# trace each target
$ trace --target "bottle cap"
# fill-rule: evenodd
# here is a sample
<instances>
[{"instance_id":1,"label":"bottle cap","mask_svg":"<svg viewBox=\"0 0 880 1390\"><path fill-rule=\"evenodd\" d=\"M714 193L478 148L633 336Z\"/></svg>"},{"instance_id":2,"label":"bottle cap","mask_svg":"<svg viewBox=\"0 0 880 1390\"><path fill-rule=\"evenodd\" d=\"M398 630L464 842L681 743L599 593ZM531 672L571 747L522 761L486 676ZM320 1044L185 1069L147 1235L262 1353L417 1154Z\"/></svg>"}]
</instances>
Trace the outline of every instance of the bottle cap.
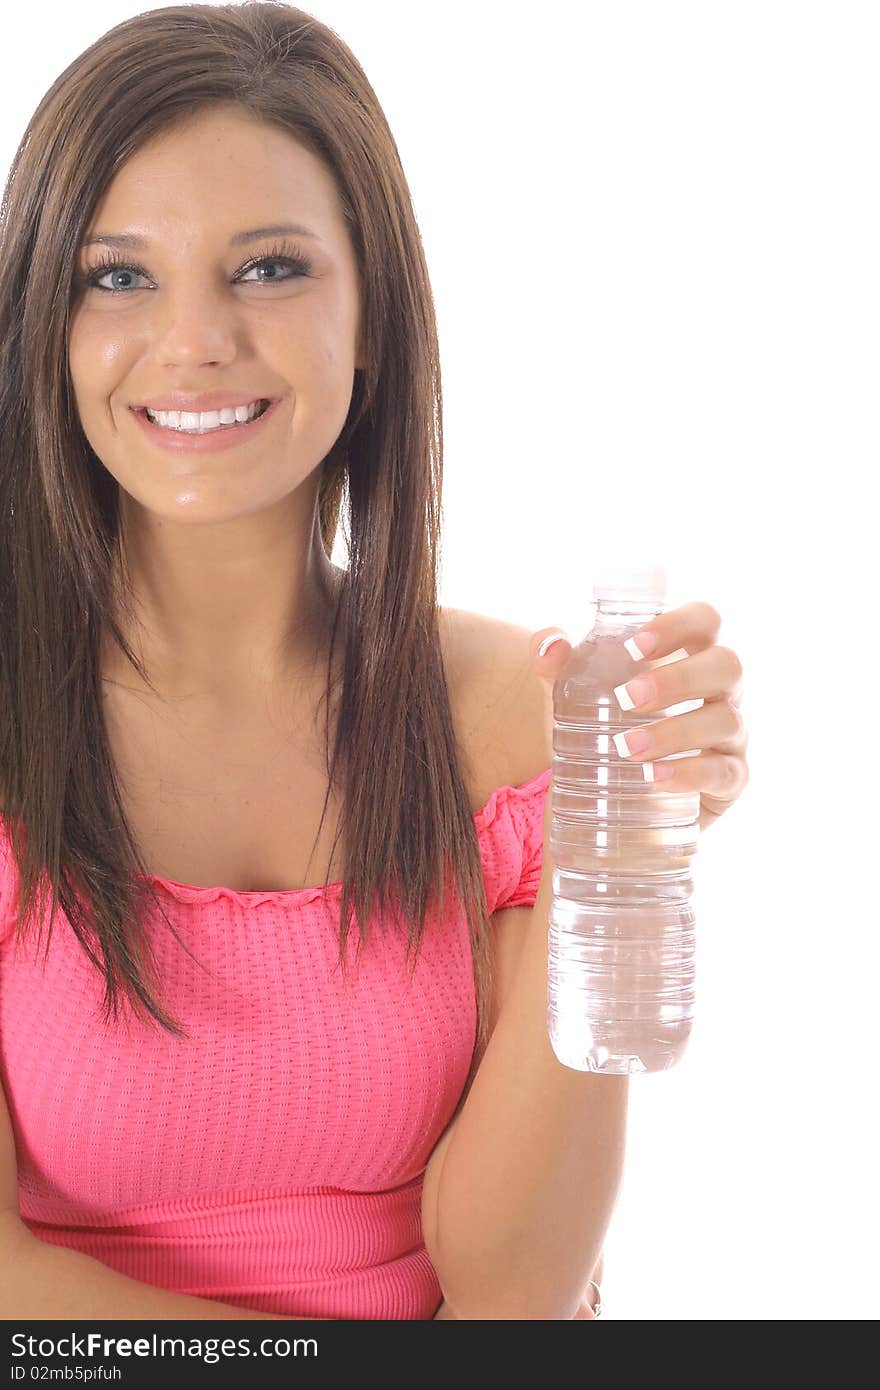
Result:
<instances>
[{"instance_id":1,"label":"bottle cap","mask_svg":"<svg viewBox=\"0 0 880 1390\"><path fill-rule=\"evenodd\" d=\"M632 601L643 600L657 605L665 603L667 587L667 574L665 566L659 563L629 564L602 561L593 568L593 597L598 601L605 601L616 598Z\"/></svg>"}]
</instances>

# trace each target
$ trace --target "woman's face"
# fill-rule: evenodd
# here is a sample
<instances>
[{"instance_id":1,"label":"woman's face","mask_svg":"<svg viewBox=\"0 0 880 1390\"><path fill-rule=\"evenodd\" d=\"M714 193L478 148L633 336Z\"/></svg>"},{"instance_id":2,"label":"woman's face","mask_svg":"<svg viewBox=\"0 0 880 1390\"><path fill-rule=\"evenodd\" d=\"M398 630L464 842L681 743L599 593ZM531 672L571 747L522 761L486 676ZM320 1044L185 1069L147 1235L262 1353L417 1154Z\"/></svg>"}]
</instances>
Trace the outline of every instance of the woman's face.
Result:
<instances>
[{"instance_id":1,"label":"woman's face","mask_svg":"<svg viewBox=\"0 0 880 1390\"><path fill-rule=\"evenodd\" d=\"M359 355L360 304L356 257L332 177L313 154L284 132L226 108L201 114L142 148L118 171L96 211L86 234L142 237L143 247L83 246L78 253L77 271L88 276L108 253L119 260L87 286L79 282L71 311L69 356L74 395L82 427L92 449L132 502L163 520L221 521L267 508L289 496L329 452L346 422ZM228 389L244 404L264 397L279 402L251 439L245 429L233 447L205 452L178 452L163 448L134 412L152 397L180 392L197 394ZM297 223L302 233L269 232L236 242L244 232Z\"/></svg>"}]
</instances>

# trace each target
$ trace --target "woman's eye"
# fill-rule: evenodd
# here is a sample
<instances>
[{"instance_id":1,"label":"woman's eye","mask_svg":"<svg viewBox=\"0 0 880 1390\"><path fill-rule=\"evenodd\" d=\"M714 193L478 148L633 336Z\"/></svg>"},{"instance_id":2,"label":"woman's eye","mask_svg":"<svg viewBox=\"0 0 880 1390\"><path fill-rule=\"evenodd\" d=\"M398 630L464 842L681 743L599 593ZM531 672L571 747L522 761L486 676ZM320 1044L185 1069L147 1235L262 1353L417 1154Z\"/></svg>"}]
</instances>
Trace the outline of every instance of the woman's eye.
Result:
<instances>
[{"instance_id":1,"label":"woman's eye","mask_svg":"<svg viewBox=\"0 0 880 1390\"><path fill-rule=\"evenodd\" d=\"M268 284L308 276L311 269L310 263L304 259L272 256L262 258L246 266L235 278L235 283L249 283ZM130 281L139 277L147 279L146 273L134 265L110 265L97 268L85 276L88 286L110 293L130 292L141 287L133 283L104 285L100 282L111 276L128 277ZM247 279L252 273L261 271L266 267L282 267L281 274L277 270L266 276L259 274L253 279Z\"/></svg>"},{"instance_id":2,"label":"woman's eye","mask_svg":"<svg viewBox=\"0 0 880 1390\"><path fill-rule=\"evenodd\" d=\"M285 257L270 257L259 260L247 268L247 273L268 266L282 266L301 276L308 274L309 266L304 262ZM270 283L281 278L286 279L295 278L295 275L280 276L274 273L270 277L258 280L258 283Z\"/></svg>"},{"instance_id":3,"label":"woman's eye","mask_svg":"<svg viewBox=\"0 0 880 1390\"><path fill-rule=\"evenodd\" d=\"M100 268L87 276L87 283L91 286L103 290L111 291L115 289L130 290L132 285L110 286L101 285L100 281L111 275L128 276L136 276L144 274L131 267L113 266L105 269Z\"/></svg>"}]
</instances>

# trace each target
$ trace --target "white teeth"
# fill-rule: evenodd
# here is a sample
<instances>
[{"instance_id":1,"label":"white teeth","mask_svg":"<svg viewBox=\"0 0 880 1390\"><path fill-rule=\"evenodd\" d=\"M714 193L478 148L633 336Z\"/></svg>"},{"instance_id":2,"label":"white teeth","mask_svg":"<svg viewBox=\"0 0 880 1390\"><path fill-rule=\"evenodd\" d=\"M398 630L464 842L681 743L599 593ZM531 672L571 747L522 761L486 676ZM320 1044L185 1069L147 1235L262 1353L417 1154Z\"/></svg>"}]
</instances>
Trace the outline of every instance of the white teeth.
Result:
<instances>
[{"instance_id":1,"label":"white teeth","mask_svg":"<svg viewBox=\"0 0 880 1390\"><path fill-rule=\"evenodd\" d=\"M181 432L202 433L225 426L244 423L254 418L261 406L261 401L255 401L250 404L210 412L162 411L155 411L145 408L146 415L154 423L163 428L175 429Z\"/></svg>"}]
</instances>

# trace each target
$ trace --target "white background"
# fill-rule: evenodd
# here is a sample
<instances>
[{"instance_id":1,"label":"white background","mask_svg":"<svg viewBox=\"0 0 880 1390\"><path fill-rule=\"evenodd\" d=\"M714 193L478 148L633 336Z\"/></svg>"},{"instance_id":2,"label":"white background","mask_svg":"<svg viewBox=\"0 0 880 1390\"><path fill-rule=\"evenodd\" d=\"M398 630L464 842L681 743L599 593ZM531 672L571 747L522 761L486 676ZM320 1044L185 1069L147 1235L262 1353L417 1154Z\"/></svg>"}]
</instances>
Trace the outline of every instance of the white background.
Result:
<instances>
[{"instance_id":1,"label":"white background","mask_svg":"<svg viewBox=\"0 0 880 1390\"><path fill-rule=\"evenodd\" d=\"M308 10L336 30L357 55L382 103L402 156L426 248L440 322L446 443L441 601L537 629L559 623L577 642L592 625L590 567L600 553L659 557L670 569L669 607L704 598L723 614L720 642L736 649L744 665L751 782L739 803L703 837L697 858L698 1016L687 1054L674 1071L633 1080L626 1176L606 1243L605 1316L612 1319L875 1319L880 1311L877 1124L878 912L877 520L880 215L878 208L880 7L872 3L760 0L616 3L321 3ZM81 3L8 11L0 57L0 157L4 175L32 110L63 68L107 28L149 5Z\"/></svg>"}]
</instances>

